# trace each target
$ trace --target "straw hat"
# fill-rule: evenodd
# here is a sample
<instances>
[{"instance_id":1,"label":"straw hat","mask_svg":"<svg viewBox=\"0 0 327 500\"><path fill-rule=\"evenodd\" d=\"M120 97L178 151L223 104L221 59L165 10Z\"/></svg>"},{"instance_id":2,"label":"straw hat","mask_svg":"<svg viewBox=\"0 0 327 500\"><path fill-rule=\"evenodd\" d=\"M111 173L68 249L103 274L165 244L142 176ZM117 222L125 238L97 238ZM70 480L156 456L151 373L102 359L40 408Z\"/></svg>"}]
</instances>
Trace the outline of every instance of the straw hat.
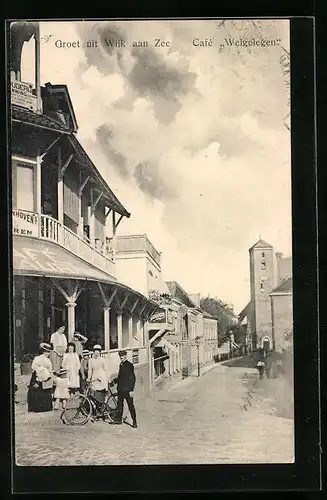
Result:
<instances>
[{"instance_id":1,"label":"straw hat","mask_svg":"<svg viewBox=\"0 0 327 500\"><path fill-rule=\"evenodd\" d=\"M90 351L86 349L85 348L82 352L82 354L83 356L91 354L90 353Z\"/></svg>"},{"instance_id":2,"label":"straw hat","mask_svg":"<svg viewBox=\"0 0 327 500\"><path fill-rule=\"evenodd\" d=\"M45 342L41 342L40 345L40 349L45 350L43 351L50 352L52 350L52 346L49 344Z\"/></svg>"}]
</instances>

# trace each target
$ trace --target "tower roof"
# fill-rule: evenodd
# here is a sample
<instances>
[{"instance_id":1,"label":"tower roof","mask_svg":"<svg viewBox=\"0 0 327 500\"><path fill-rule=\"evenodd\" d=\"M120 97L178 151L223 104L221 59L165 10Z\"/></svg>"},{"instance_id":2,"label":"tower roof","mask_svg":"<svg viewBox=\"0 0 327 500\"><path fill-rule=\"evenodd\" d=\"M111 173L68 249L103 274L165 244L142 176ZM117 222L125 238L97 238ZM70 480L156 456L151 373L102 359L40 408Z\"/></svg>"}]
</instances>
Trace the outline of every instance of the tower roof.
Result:
<instances>
[{"instance_id":1,"label":"tower roof","mask_svg":"<svg viewBox=\"0 0 327 500\"><path fill-rule=\"evenodd\" d=\"M273 247L273 246L262 239L260 239L248 250L251 250L255 248L266 248L272 249Z\"/></svg>"},{"instance_id":2,"label":"tower roof","mask_svg":"<svg viewBox=\"0 0 327 500\"><path fill-rule=\"evenodd\" d=\"M292 292L292 276L291 278L290 276L286 278L270 292L270 295L278 294L283 293L287 293L291 294Z\"/></svg>"}]
</instances>

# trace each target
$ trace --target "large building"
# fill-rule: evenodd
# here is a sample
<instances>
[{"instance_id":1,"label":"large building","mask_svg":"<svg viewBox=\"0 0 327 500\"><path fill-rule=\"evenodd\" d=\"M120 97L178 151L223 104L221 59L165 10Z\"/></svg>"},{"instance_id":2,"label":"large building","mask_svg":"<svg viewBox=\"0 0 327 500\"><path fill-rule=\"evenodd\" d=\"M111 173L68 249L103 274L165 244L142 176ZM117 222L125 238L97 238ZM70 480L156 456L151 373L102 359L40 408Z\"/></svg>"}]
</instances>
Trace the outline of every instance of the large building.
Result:
<instances>
[{"instance_id":1,"label":"large building","mask_svg":"<svg viewBox=\"0 0 327 500\"><path fill-rule=\"evenodd\" d=\"M142 292L117 279L116 258L116 231L119 224L130 215L108 185L76 137L78 126L68 88L63 84L40 84L40 44L38 23L13 23L11 35L11 127L13 263L14 353L18 362L28 354L35 355L40 340L49 340L51 333L64 324L69 341L77 329L88 338L90 346L98 342L104 347L103 354L107 359L109 373L116 373L119 363L118 349L125 348L139 373L140 389L148 389L148 355L146 322L158 305ZM22 82L20 75L22 47L33 35L35 39L35 82Z\"/></svg>"},{"instance_id":2,"label":"large building","mask_svg":"<svg viewBox=\"0 0 327 500\"><path fill-rule=\"evenodd\" d=\"M275 300L275 294L282 282L292 277L292 261L291 257L285 257L279 252L275 252L273 246L260 238L249 250L250 272L250 294L251 300L241 312L239 316L239 322L245 326L247 331L247 343L251 348L266 347L273 350L276 346L273 311L273 307ZM292 311L284 300L285 314L290 314L289 322L292 322Z\"/></svg>"},{"instance_id":3,"label":"large building","mask_svg":"<svg viewBox=\"0 0 327 500\"><path fill-rule=\"evenodd\" d=\"M154 246L145 234L138 235L125 235L117 237L116 252L117 275L119 279L158 304L158 308L151 316L147 325L149 340L149 377L151 389L162 387L169 381L190 375L197 368L199 351L199 361L201 366L212 361L218 349L217 330L217 321L200 308L200 294L189 295L176 281L164 282L161 266L161 254ZM196 338L200 339L197 346Z\"/></svg>"}]
</instances>

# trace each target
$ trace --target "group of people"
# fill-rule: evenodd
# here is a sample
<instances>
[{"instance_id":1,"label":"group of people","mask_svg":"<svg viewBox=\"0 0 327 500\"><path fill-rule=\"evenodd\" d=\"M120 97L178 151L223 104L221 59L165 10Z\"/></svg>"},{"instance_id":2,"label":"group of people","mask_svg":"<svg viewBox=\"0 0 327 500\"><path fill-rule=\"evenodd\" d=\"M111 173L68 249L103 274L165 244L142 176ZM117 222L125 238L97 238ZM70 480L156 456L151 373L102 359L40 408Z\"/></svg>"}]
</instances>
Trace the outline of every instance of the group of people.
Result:
<instances>
[{"instance_id":1,"label":"group of people","mask_svg":"<svg viewBox=\"0 0 327 500\"><path fill-rule=\"evenodd\" d=\"M104 396L108 390L109 382L105 359L101 357L102 346L98 344L93 346L92 352L83 348L88 339L78 332L74 334L73 341L67 342L64 325L51 335L50 343L41 342L39 353L32 362L32 374L28 390L27 400L29 412L42 412L58 410L60 405L64 409L68 400L72 394L84 390L86 383L90 383L91 389L95 395ZM133 399L133 394L135 383L134 367L127 359L127 351L120 351L119 355L121 360L118 377L113 381L117 383L118 399L117 424L122 423L122 418L124 399L127 403L133 422L133 427L137 427L135 409Z\"/></svg>"}]
</instances>

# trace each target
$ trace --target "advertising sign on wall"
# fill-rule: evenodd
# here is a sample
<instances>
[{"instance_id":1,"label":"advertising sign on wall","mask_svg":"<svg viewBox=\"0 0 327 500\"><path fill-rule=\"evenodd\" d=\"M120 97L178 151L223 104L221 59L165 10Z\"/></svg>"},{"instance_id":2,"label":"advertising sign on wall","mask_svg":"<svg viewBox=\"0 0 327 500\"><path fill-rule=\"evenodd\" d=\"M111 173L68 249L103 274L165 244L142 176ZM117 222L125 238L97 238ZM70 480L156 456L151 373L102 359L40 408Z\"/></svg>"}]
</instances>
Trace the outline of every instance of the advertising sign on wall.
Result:
<instances>
[{"instance_id":1,"label":"advertising sign on wall","mask_svg":"<svg viewBox=\"0 0 327 500\"><path fill-rule=\"evenodd\" d=\"M19 210L12 210L13 222L13 235L23 235L27 236L38 237L38 218L37 214L30 212Z\"/></svg>"},{"instance_id":2,"label":"advertising sign on wall","mask_svg":"<svg viewBox=\"0 0 327 500\"><path fill-rule=\"evenodd\" d=\"M32 84L23 82L16 80L11 80L11 104L22 107L30 110L35 112L37 109L37 99L33 92L33 88Z\"/></svg>"},{"instance_id":3,"label":"advertising sign on wall","mask_svg":"<svg viewBox=\"0 0 327 500\"><path fill-rule=\"evenodd\" d=\"M166 310L164 309L159 309L152 315L149 321L151 323L165 323L166 321Z\"/></svg>"}]
</instances>

